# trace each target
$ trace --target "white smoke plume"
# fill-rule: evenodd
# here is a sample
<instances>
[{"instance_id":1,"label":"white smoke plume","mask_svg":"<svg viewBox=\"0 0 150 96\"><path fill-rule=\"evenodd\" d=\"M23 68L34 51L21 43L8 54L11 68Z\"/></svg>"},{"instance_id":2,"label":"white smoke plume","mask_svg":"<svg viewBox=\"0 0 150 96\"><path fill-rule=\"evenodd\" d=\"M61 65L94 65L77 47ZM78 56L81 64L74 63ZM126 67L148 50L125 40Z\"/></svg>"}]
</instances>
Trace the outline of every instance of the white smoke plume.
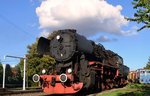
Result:
<instances>
[{"instance_id":1,"label":"white smoke plume","mask_svg":"<svg viewBox=\"0 0 150 96\"><path fill-rule=\"evenodd\" d=\"M111 34L122 35L126 35L127 33L121 29L122 27L127 25L128 23L127 21L121 13L122 7L121 5L114 6L108 3L104 0L43 0L40 6L36 8L36 12L39 18L40 28L44 30L44 33L40 33L43 34L48 34L45 32L52 32L53 30L73 28L73 29L77 29L78 32L83 35L87 36L91 36L95 35L100 32L106 32Z\"/></svg>"}]
</instances>

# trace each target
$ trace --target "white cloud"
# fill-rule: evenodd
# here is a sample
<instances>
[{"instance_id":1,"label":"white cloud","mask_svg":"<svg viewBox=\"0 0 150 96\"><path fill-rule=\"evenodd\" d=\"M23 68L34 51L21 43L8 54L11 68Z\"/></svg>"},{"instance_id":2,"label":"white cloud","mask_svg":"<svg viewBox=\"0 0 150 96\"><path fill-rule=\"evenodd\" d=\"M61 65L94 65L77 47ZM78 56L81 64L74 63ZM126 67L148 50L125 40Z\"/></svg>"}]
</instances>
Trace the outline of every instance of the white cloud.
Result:
<instances>
[{"instance_id":1,"label":"white cloud","mask_svg":"<svg viewBox=\"0 0 150 96\"><path fill-rule=\"evenodd\" d=\"M128 36L137 35L138 34L137 31L139 28L136 26L132 26L131 29L127 30L128 31L121 30L121 32L124 36Z\"/></svg>"},{"instance_id":2,"label":"white cloud","mask_svg":"<svg viewBox=\"0 0 150 96\"><path fill-rule=\"evenodd\" d=\"M97 41L102 42L107 42L112 41L106 36L100 36L97 40Z\"/></svg>"},{"instance_id":3,"label":"white cloud","mask_svg":"<svg viewBox=\"0 0 150 96\"><path fill-rule=\"evenodd\" d=\"M47 30L43 30L43 32L39 35L43 37L48 37L49 36L49 32Z\"/></svg>"},{"instance_id":4,"label":"white cloud","mask_svg":"<svg viewBox=\"0 0 150 96\"><path fill-rule=\"evenodd\" d=\"M96 42L108 42L117 41L117 39L113 38L114 39L110 39L109 37L102 35L104 36L100 36L100 37L96 39Z\"/></svg>"},{"instance_id":5,"label":"white cloud","mask_svg":"<svg viewBox=\"0 0 150 96\"><path fill-rule=\"evenodd\" d=\"M44 0L39 7L36 8L36 12L39 18L40 28L49 32L59 29L65 29L70 28L77 29L77 31L81 34L86 35L84 36L89 36L97 34L99 32L106 32L112 34L122 35L126 35L126 31L122 31L121 29L122 27L127 25L128 23L126 19L123 18L125 17L121 14L122 6L119 5L115 6L112 5L103 0Z\"/></svg>"}]
</instances>

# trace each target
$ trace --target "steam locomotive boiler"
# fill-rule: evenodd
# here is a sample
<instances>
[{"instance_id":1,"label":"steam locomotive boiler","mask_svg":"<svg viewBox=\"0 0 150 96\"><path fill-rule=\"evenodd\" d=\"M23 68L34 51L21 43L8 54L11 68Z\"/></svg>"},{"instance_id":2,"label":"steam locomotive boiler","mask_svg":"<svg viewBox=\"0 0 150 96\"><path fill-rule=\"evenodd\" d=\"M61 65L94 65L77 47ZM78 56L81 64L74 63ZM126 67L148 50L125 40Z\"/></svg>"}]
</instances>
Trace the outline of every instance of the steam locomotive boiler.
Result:
<instances>
[{"instance_id":1,"label":"steam locomotive boiler","mask_svg":"<svg viewBox=\"0 0 150 96\"><path fill-rule=\"evenodd\" d=\"M123 61L122 57L115 53L110 50L106 50L103 45L99 44L98 45L96 44L92 41L88 40L83 36L79 35L74 29L67 29L63 30L58 30L51 34L51 38L49 39L42 37L39 39L37 49L39 54L46 54L51 56L56 60L56 64L54 64L53 69L55 72L47 74L40 75L40 76L36 74L33 78L35 82L36 81L41 81L43 90L44 92L52 94L71 94L76 93L83 89L86 90L91 90L100 89L98 90L110 89L114 87L115 86L122 86L126 84L127 74L128 76L129 69L127 66L123 65Z\"/></svg>"}]
</instances>

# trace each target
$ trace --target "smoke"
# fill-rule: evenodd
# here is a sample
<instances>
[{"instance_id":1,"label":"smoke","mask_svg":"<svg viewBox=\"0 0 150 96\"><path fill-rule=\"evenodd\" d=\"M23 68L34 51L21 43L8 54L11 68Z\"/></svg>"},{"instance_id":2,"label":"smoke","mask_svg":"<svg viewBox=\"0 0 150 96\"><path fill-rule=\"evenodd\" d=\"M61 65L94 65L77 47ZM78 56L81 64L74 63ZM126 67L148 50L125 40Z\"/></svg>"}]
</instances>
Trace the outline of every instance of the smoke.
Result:
<instances>
[{"instance_id":1,"label":"smoke","mask_svg":"<svg viewBox=\"0 0 150 96\"><path fill-rule=\"evenodd\" d=\"M46 34L55 30L62 29L72 29L70 28L76 29L81 34L87 36L92 36L97 34L101 32L105 32L110 34L121 35L132 34L132 32L125 33L127 32L123 30L122 31L122 27L127 25L128 23L127 21L121 13L122 8L123 7L119 5L115 6L112 5L103 0L43 0L40 6L36 8L36 13L39 18L39 20L40 28L43 29L42 35L48 35Z\"/></svg>"}]
</instances>

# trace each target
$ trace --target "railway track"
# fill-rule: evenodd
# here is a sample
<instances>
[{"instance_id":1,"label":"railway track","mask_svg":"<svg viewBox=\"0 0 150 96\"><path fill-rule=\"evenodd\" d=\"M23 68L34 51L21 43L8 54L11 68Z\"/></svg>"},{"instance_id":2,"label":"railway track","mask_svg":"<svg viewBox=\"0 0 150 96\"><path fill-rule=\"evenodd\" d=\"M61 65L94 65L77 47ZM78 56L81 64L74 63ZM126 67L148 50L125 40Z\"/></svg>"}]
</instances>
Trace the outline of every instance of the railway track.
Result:
<instances>
[{"instance_id":1,"label":"railway track","mask_svg":"<svg viewBox=\"0 0 150 96\"><path fill-rule=\"evenodd\" d=\"M42 93L42 89L33 89L22 91L24 90L20 90L8 89L4 89L0 88L0 96L61 96L59 95L53 95L47 94L43 92ZM77 95L77 93L75 96L81 95L79 96L96 96L96 94L83 95L81 92L80 94ZM67 95L61 95L64 96L71 96L73 95L69 95L65 94Z\"/></svg>"},{"instance_id":2,"label":"railway track","mask_svg":"<svg viewBox=\"0 0 150 96\"><path fill-rule=\"evenodd\" d=\"M4 89L0 88L0 96L61 96L59 95L53 95L47 94L43 92L42 93L42 89L32 89L28 90L30 89L24 91L22 90L7 89ZM88 93L86 92L82 92L78 94L72 95L66 95L68 94L64 95L60 95L63 96L96 96L103 95L103 94L111 91L111 92L122 89L124 88L116 88L114 89L109 90L94 92L86 94Z\"/></svg>"},{"instance_id":3,"label":"railway track","mask_svg":"<svg viewBox=\"0 0 150 96\"><path fill-rule=\"evenodd\" d=\"M36 89L22 90L18 90L10 89L6 89L0 88L0 96L35 96L44 95L46 94L42 92L42 89Z\"/></svg>"}]
</instances>

